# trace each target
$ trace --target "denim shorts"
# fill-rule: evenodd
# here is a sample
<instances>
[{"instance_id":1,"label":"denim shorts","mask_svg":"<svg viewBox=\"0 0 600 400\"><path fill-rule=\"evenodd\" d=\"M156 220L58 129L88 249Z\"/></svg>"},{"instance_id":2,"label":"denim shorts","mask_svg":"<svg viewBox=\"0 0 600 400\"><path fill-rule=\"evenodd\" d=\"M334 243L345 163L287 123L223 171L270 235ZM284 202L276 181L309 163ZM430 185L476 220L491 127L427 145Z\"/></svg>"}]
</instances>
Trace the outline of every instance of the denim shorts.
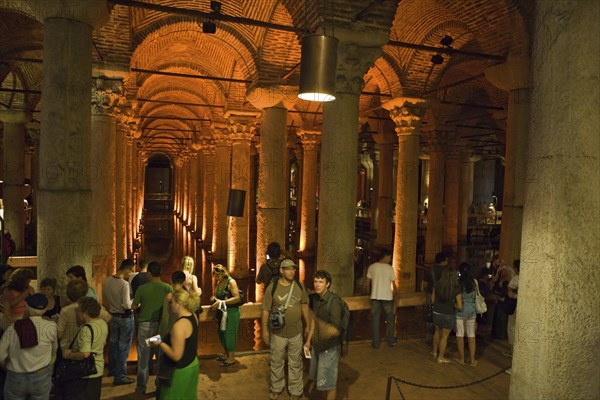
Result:
<instances>
[{"instance_id":1,"label":"denim shorts","mask_svg":"<svg viewBox=\"0 0 600 400\"><path fill-rule=\"evenodd\" d=\"M456 318L454 314L449 315L443 314L439 314L434 311L433 316L433 321L434 325L439 327L440 328L451 329L455 329L456 323Z\"/></svg>"},{"instance_id":2,"label":"denim shorts","mask_svg":"<svg viewBox=\"0 0 600 400\"><path fill-rule=\"evenodd\" d=\"M309 379L316 383L316 387L318 391L327 391L336 389L337 383L339 358L341 351L341 346L339 345L316 354L314 347L311 350L311 360L309 372Z\"/></svg>"}]
</instances>

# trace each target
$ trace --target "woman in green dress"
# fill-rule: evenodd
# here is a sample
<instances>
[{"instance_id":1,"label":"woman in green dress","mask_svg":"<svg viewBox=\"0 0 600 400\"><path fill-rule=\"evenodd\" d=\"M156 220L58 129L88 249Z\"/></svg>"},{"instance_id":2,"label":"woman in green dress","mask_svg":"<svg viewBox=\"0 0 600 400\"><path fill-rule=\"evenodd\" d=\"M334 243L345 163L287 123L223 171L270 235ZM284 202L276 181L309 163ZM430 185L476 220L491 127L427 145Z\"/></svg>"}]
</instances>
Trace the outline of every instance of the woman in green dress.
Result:
<instances>
[{"instance_id":1,"label":"woman in green dress","mask_svg":"<svg viewBox=\"0 0 600 400\"><path fill-rule=\"evenodd\" d=\"M225 310L226 314L226 327L223 331L223 324L219 320L218 334L221 344L224 348L225 354L217 359L222 362L219 366L226 367L236 364L235 349L237 341L237 335L240 318L240 312L239 308L240 296L238 287L236 281L230 277L229 273L224 265L218 264L213 267L213 274L215 278L215 295L210 298L215 303L210 307L214 310ZM223 315L224 313L217 313Z\"/></svg>"},{"instance_id":2,"label":"woman in green dress","mask_svg":"<svg viewBox=\"0 0 600 400\"><path fill-rule=\"evenodd\" d=\"M199 370L199 365L197 355L198 333L198 321L193 312L198 306L199 302L198 294L176 289L169 301L169 308L171 313L175 318L175 322L166 337L150 343L151 346L159 347L161 351L157 381L157 399L163 400L170 400L197 399L197 390Z\"/></svg>"}]
</instances>

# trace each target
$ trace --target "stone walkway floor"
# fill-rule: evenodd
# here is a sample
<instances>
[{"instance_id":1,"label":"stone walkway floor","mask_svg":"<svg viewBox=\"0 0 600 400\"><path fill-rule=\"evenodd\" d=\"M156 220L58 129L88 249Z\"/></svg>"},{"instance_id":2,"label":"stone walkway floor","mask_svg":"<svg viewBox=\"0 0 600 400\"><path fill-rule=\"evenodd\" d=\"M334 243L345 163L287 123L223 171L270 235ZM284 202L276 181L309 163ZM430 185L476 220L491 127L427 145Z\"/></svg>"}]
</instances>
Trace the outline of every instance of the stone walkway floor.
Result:
<instances>
[{"instance_id":1,"label":"stone walkway floor","mask_svg":"<svg viewBox=\"0 0 600 400\"><path fill-rule=\"evenodd\" d=\"M506 341L492 341L478 340L477 357L479 361L477 367L463 366L456 363L438 365L430 354L431 350L431 342L421 338L400 340L395 348L386 347L385 341L379 349L371 349L370 341L352 342L347 353L340 361L337 399L362 400L385 400L389 376L417 384L437 387L463 385L500 373L495 377L480 383L455 389L431 389L407 385L396 381L391 386L389 399L395 400L400 399L413 400L417 399L474 400L484 399L488 400L507 399L510 376L501 371L510 365L511 359L503 356L502 352L508 349ZM198 399L249 400L268 399L268 384L269 378L268 353L248 353L238 357L239 364L233 367L224 368L212 357L201 358L198 391ZM112 378L103 378L102 399L150 399L155 398L154 376L150 376L148 392L144 397L134 395L135 384L117 387L112 387ZM452 358L456 352L456 345L452 340L448 347L447 357ZM129 368L133 375L128 375L135 379L135 366ZM281 394L279 400L287 400L289 396Z\"/></svg>"}]
</instances>

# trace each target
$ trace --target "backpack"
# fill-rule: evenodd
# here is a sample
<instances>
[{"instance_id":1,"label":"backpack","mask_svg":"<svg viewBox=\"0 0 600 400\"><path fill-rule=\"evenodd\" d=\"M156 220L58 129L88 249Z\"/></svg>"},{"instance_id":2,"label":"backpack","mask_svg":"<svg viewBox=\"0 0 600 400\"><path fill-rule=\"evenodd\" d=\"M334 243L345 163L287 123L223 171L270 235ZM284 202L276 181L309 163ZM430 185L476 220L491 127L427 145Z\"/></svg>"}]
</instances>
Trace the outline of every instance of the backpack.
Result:
<instances>
[{"instance_id":1,"label":"backpack","mask_svg":"<svg viewBox=\"0 0 600 400\"><path fill-rule=\"evenodd\" d=\"M265 288L275 281L277 281L281 276L279 268L280 266L281 260L277 259L278 260L272 260L268 259L265 263L269 271L270 278L269 276L269 278L265 280ZM271 265L272 262L275 265Z\"/></svg>"},{"instance_id":2,"label":"backpack","mask_svg":"<svg viewBox=\"0 0 600 400\"><path fill-rule=\"evenodd\" d=\"M238 307L242 305L246 302L244 291L238 287L239 298L240 298L238 303L229 305L228 306L233 308ZM225 300L229 299L229 298L233 297L232 293L227 288L225 295ZM227 284L228 286L229 284L229 277Z\"/></svg>"},{"instance_id":3,"label":"backpack","mask_svg":"<svg viewBox=\"0 0 600 400\"><path fill-rule=\"evenodd\" d=\"M345 300L337 294L330 292L329 299L327 305L328 315L330 312L331 304L335 299L339 299L342 305L342 315L340 321L340 339L342 344L345 344L349 342L350 334L350 319L351 315L350 311L349 306Z\"/></svg>"}]
</instances>

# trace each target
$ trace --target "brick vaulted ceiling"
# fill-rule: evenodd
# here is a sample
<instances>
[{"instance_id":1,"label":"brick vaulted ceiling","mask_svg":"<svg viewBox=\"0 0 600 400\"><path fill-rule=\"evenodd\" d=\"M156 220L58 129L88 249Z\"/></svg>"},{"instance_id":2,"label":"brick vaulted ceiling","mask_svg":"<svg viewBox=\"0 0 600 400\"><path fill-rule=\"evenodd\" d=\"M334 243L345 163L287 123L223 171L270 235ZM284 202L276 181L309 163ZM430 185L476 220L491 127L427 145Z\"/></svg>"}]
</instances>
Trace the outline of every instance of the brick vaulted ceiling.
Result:
<instances>
[{"instance_id":1,"label":"brick vaulted ceiling","mask_svg":"<svg viewBox=\"0 0 600 400\"><path fill-rule=\"evenodd\" d=\"M426 114L425 129L440 129L464 132L465 126L477 126L476 134L489 132L492 143L488 148L469 141L475 153L503 153L503 111L506 107L507 95L490 84L483 74L485 68L502 62L501 58L488 56L527 56L530 50L530 1L520 0L222 0L221 15L235 17L215 19L216 34L203 33L202 24L210 11L210 0L109 0L110 16L109 22L94 32L94 62L99 68L109 65L129 69L131 73L125 83L127 97L134 105L138 115L156 118L141 118L142 137L151 150L162 151L175 155L192 140L212 135L211 122L221 121L226 110L254 110L245 93L253 86L280 86L293 93L299 83L300 39L304 33L348 29L368 35L375 30L389 32L390 44L384 46L382 54L365 75L360 104L361 129L367 133L376 130L367 122L389 118L381 104L395 96L423 97L434 104ZM42 58L43 34L42 24L32 16L25 0L0 0L0 80L2 89L26 89L25 93L0 91L0 108L16 108L39 109L40 91L43 69L38 60ZM319 129L322 123L321 105L294 99L287 125L298 128ZM445 36L453 37L452 48L473 54L443 54L442 64L433 64L431 58L435 53L425 47L441 48L440 40ZM134 69L221 78L225 79L200 79L135 71ZM170 8L154 9L133 4L143 3Z\"/></svg>"}]
</instances>

